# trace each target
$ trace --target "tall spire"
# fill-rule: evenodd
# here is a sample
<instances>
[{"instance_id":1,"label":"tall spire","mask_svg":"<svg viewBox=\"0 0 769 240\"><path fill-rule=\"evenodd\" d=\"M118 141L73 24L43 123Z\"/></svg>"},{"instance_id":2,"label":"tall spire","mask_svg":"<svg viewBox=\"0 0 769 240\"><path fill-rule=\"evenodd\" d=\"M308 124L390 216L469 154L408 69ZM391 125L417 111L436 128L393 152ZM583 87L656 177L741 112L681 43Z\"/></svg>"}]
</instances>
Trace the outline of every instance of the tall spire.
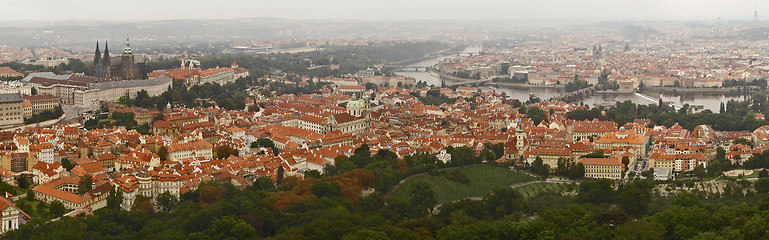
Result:
<instances>
[{"instance_id":1,"label":"tall spire","mask_svg":"<svg viewBox=\"0 0 769 240\"><path fill-rule=\"evenodd\" d=\"M109 43L105 41L105 53L104 51L105 59L107 59L108 61L109 55L108 44Z\"/></svg>"},{"instance_id":2,"label":"tall spire","mask_svg":"<svg viewBox=\"0 0 769 240\"><path fill-rule=\"evenodd\" d=\"M94 58L92 65L93 71L94 76L99 77L101 77L101 69L102 71L101 62L101 53L99 48L99 44L98 40L97 40Z\"/></svg>"},{"instance_id":3,"label":"tall spire","mask_svg":"<svg viewBox=\"0 0 769 240\"><path fill-rule=\"evenodd\" d=\"M111 58L109 52L108 46L108 42L106 40L105 43L105 50L102 62L102 77L109 78L107 79L111 78L111 73L110 69L111 63Z\"/></svg>"}]
</instances>

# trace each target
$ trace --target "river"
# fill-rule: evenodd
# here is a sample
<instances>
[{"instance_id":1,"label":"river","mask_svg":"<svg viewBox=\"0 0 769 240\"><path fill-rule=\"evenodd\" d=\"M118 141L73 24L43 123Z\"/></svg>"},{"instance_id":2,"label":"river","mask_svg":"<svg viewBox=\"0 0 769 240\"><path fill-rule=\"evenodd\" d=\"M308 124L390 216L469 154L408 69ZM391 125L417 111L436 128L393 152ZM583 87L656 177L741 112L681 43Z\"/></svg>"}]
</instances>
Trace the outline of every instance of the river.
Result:
<instances>
[{"instance_id":1,"label":"river","mask_svg":"<svg viewBox=\"0 0 769 240\"><path fill-rule=\"evenodd\" d=\"M720 108L720 104L732 100L743 100L748 96L744 94L728 93L680 93L674 94L668 93L664 94L654 90L644 90L639 93L647 97L641 96L635 93L602 93L586 98L582 102L590 106L603 105L612 105L617 101L623 101L630 100L637 104L654 104L658 103L658 99L662 98L664 102L673 104L680 107L684 104L695 105L702 105L705 109L709 109L714 112L718 112ZM566 91L562 88L532 88L528 89L518 88L500 87L494 90L500 93L505 92L508 97L525 101L529 99L530 94L545 99L558 96ZM441 86L441 80L451 83L453 82L428 72L394 72L397 74L414 78L418 81L425 81L429 85ZM443 56L430 59L413 64L408 66L420 67L437 65L436 64L448 56ZM461 54L463 55L479 53L482 49L476 46L466 48ZM482 86L480 90L488 91L490 87ZM657 99L652 101L649 99Z\"/></svg>"}]
</instances>

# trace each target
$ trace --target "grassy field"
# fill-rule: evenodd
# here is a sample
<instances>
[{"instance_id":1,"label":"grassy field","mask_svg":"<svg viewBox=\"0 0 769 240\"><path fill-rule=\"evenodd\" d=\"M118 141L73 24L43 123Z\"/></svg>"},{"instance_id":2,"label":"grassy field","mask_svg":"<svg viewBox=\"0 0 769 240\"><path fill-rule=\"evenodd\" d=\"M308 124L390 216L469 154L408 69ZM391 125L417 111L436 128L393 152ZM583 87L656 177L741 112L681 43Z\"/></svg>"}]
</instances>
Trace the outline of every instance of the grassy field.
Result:
<instances>
[{"instance_id":1,"label":"grassy field","mask_svg":"<svg viewBox=\"0 0 769 240\"><path fill-rule=\"evenodd\" d=\"M423 181L430 184L436 196L436 200L440 203L450 202L468 197L482 197L492 190L498 188L507 187L519 183L536 180L532 176L501 167L484 164L480 164L456 168L470 179L470 184L467 185L449 180L442 176L434 176L427 174L416 175L410 178L396 189L392 194L391 197L408 201L412 186L418 182Z\"/></svg>"},{"instance_id":2,"label":"grassy field","mask_svg":"<svg viewBox=\"0 0 769 240\"><path fill-rule=\"evenodd\" d=\"M560 192L565 191L567 187L566 184L552 183L534 183L528 185L516 188L516 190L520 192L526 198L534 196L545 192L552 191Z\"/></svg>"},{"instance_id":3,"label":"grassy field","mask_svg":"<svg viewBox=\"0 0 769 240\"><path fill-rule=\"evenodd\" d=\"M45 216L48 215L48 209L47 204L39 201L30 201L26 198L22 198L15 204L20 207L28 214L33 218L46 219Z\"/></svg>"}]
</instances>

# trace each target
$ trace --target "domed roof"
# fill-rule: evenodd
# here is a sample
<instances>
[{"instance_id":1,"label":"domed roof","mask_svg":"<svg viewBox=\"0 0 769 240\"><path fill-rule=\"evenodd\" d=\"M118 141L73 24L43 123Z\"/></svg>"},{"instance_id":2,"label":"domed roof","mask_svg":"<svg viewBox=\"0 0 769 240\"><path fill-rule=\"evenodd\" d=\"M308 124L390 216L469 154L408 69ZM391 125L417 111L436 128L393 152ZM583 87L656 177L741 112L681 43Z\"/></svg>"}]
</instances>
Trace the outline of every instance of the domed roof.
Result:
<instances>
[{"instance_id":1,"label":"domed roof","mask_svg":"<svg viewBox=\"0 0 769 240\"><path fill-rule=\"evenodd\" d=\"M362 103L358 100L352 100L347 103L347 108L362 108Z\"/></svg>"},{"instance_id":2,"label":"domed roof","mask_svg":"<svg viewBox=\"0 0 769 240\"><path fill-rule=\"evenodd\" d=\"M353 100L349 101L346 106L348 107L346 108L362 108L362 104L357 98L355 94L353 94L352 97Z\"/></svg>"}]
</instances>

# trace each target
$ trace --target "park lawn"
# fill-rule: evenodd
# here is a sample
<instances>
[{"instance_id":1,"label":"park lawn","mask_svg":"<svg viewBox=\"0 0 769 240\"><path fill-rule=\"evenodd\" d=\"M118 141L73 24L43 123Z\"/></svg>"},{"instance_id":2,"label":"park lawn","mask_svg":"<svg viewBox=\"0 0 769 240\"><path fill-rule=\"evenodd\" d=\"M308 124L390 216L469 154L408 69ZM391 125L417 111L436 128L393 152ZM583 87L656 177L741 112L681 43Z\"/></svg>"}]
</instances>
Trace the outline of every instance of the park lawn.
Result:
<instances>
[{"instance_id":1,"label":"park lawn","mask_svg":"<svg viewBox=\"0 0 769 240\"><path fill-rule=\"evenodd\" d=\"M551 191L562 192L567 188L566 184L554 183L544 183L535 183L524 186L519 187L514 189L520 193L526 198L532 197L545 192Z\"/></svg>"},{"instance_id":2,"label":"park lawn","mask_svg":"<svg viewBox=\"0 0 769 240\"><path fill-rule=\"evenodd\" d=\"M10 194L15 196L23 194L25 191L19 187L4 183L0 184L0 194L4 194L6 192L10 193Z\"/></svg>"},{"instance_id":3,"label":"park lawn","mask_svg":"<svg viewBox=\"0 0 769 240\"><path fill-rule=\"evenodd\" d=\"M48 214L48 208L46 204L40 201L34 200L36 201L31 201L27 198L21 198L16 203L17 206L23 206L22 210L33 218L38 219L45 219Z\"/></svg>"},{"instance_id":4,"label":"park lawn","mask_svg":"<svg viewBox=\"0 0 769 240\"><path fill-rule=\"evenodd\" d=\"M469 197L482 197L492 190L499 188L508 187L515 184L525 182L536 180L535 178L529 175L502 167L485 164L479 164L455 168L466 175L471 183L467 185L449 180L442 176L433 176L426 173L411 177L402 184L392 193L391 197L397 199L408 201L410 192L414 185L418 182L423 181L429 184L434 192L438 203L445 203Z\"/></svg>"}]
</instances>

